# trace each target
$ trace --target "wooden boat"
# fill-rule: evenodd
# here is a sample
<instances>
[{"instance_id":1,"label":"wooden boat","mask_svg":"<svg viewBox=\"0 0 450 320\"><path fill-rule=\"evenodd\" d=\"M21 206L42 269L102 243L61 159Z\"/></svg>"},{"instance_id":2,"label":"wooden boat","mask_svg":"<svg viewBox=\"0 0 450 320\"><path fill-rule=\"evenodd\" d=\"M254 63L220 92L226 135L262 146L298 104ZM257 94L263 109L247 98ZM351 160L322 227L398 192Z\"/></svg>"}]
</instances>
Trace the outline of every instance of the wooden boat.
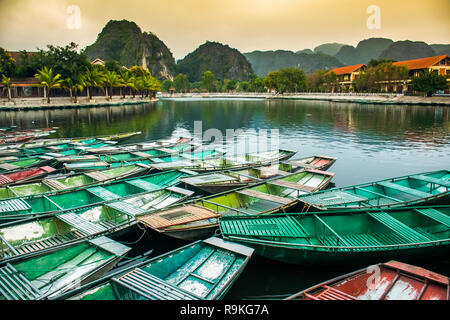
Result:
<instances>
[{"instance_id":1,"label":"wooden boat","mask_svg":"<svg viewBox=\"0 0 450 320\"><path fill-rule=\"evenodd\" d=\"M220 156L224 153L220 150L209 150L195 151L191 153L178 153L176 150L174 154L169 153L166 155L160 153L159 155L151 155L152 151L146 151L141 154L142 158L136 158L129 160L121 160L118 158L113 158L106 155L102 156L89 155L81 156L72 156L55 159L59 162L64 164L63 166L66 171L78 171L97 170L117 167L125 165L141 163L140 164L150 165L151 170L155 171L153 167L155 163L160 164L165 163L170 165L170 163L175 162L179 163L181 159L185 161L187 157L207 158ZM181 169L185 169L184 166L176 165L173 170ZM136 151L134 156L138 156ZM165 170L157 170L161 172ZM169 148L167 150L161 152L166 152Z\"/></svg>"},{"instance_id":2,"label":"wooden boat","mask_svg":"<svg viewBox=\"0 0 450 320\"><path fill-rule=\"evenodd\" d=\"M66 293L59 299L82 300L217 300L222 299L238 278L246 266L253 253L253 249L214 237L209 239L192 243L154 258L140 266L103 280Z\"/></svg>"},{"instance_id":3,"label":"wooden boat","mask_svg":"<svg viewBox=\"0 0 450 320\"><path fill-rule=\"evenodd\" d=\"M279 214L267 216L238 217L234 216L223 216L220 220L220 230L223 238L253 247L256 253L268 258L286 263L307 265L328 264L368 263L383 260L420 257L424 258L450 254L450 205L440 207L418 207L383 210L356 211L352 210L334 212L332 216L326 212L295 214Z\"/></svg>"},{"instance_id":4,"label":"wooden boat","mask_svg":"<svg viewBox=\"0 0 450 320\"><path fill-rule=\"evenodd\" d=\"M0 200L0 221L9 221L17 219L25 219L30 217L59 212L108 202L121 203L123 199L142 194L149 197L158 196L163 203L165 197L170 197L170 190L164 190L179 183L178 179L183 176L188 175L188 173L180 171L171 171L164 173L156 174L135 178L93 185L83 188L77 188L74 190L65 190L57 191L40 195L34 195L4 200ZM167 191L161 193L161 190Z\"/></svg>"},{"instance_id":5,"label":"wooden boat","mask_svg":"<svg viewBox=\"0 0 450 320\"><path fill-rule=\"evenodd\" d=\"M250 168L259 165L268 165L277 163L288 159L294 155L297 151L283 150L279 150L257 153L251 153L240 155L216 157L209 159L200 158L196 157L194 153L190 155L183 155L184 159L176 159L176 157L172 157L169 162L162 159L161 163L156 163L151 165L152 168L159 171L172 170L182 168L188 169L197 172L202 173L225 170L241 169Z\"/></svg>"},{"instance_id":6,"label":"wooden boat","mask_svg":"<svg viewBox=\"0 0 450 320\"><path fill-rule=\"evenodd\" d=\"M291 165L306 168L326 171L327 170L337 161L337 158L333 157L318 155L314 156L300 159L296 159L288 160L285 162Z\"/></svg>"},{"instance_id":7,"label":"wooden boat","mask_svg":"<svg viewBox=\"0 0 450 320\"><path fill-rule=\"evenodd\" d=\"M24 182L32 180L41 179L52 173L56 173L56 169L48 166L43 166L43 167L28 169L23 170L11 173L0 174L0 186L6 186ZM1 195L1 190L0 193Z\"/></svg>"},{"instance_id":8,"label":"wooden boat","mask_svg":"<svg viewBox=\"0 0 450 320\"><path fill-rule=\"evenodd\" d=\"M217 172L196 175L191 177L182 178L180 180L185 186L195 190L199 189L208 193L213 194L224 192L234 189L251 185L271 178L285 176L298 171L305 166L301 164L299 165L293 164L297 161L292 161L282 162L271 165L256 166L241 170L228 170ZM318 159L318 165L323 157L316 156L307 158L310 163L313 162L313 159ZM331 165L331 159L326 167L324 162L317 166L329 168ZM334 164L336 158L332 159Z\"/></svg>"},{"instance_id":9,"label":"wooden boat","mask_svg":"<svg viewBox=\"0 0 450 320\"><path fill-rule=\"evenodd\" d=\"M129 252L131 248L105 237L100 237L87 241L78 242L62 248L52 249L22 257L0 265L0 300L40 300L55 297L69 290L101 277L112 268Z\"/></svg>"},{"instance_id":10,"label":"wooden boat","mask_svg":"<svg viewBox=\"0 0 450 320\"><path fill-rule=\"evenodd\" d=\"M304 211L311 209L322 210L365 209L376 208L384 208L438 204L448 204L450 200L450 172L446 170L435 171L411 175L374 182L341 188L336 188L313 194L299 197L299 201L305 205Z\"/></svg>"},{"instance_id":11,"label":"wooden boat","mask_svg":"<svg viewBox=\"0 0 450 320\"><path fill-rule=\"evenodd\" d=\"M187 190L175 187L167 187L158 189L141 194L99 204L63 210L55 213L5 223L0 226L0 261L5 261L13 258L31 253L65 245L72 242L103 235L119 235L129 232L136 224L136 215L145 214L187 200L193 193Z\"/></svg>"},{"instance_id":12,"label":"wooden boat","mask_svg":"<svg viewBox=\"0 0 450 320\"><path fill-rule=\"evenodd\" d=\"M285 300L449 300L449 277L441 275L419 267L392 260L386 263L380 263L333 279L304 290L289 297ZM373 272L378 272L378 276Z\"/></svg>"},{"instance_id":13,"label":"wooden boat","mask_svg":"<svg viewBox=\"0 0 450 320\"><path fill-rule=\"evenodd\" d=\"M0 188L0 199L5 199L24 196L44 194L60 190L66 190L85 187L89 185L102 183L117 180L141 176L149 172L149 166L138 164L136 165L131 165L100 171L93 171L77 174L52 175L49 177L31 183L11 184L7 187ZM44 167L48 172L57 171L55 169L48 167ZM29 169L33 171L38 169ZM0 174L0 182L2 178Z\"/></svg>"},{"instance_id":14,"label":"wooden boat","mask_svg":"<svg viewBox=\"0 0 450 320\"><path fill-rule=\"evenodd\" d=\"M28 142L33 140L37 137L34 135L23 135L21 136L9 137L1 139L0 140L0 145L5 144L12 144L17 143Z\"/></svg>"},{"instance_id":15,"label":"wooden boat","mask_svg":"<svg viewBox=\"0 0 450 320\"><path fill-rule=\"evenodd\" d=\"M138 217L138 222L159 232L169 236L185 240L195 240L204 238L214 233L218 226L218 218L229 215L233 216L240 215L247 216L283 212L295 206L299 195L317 191L327 187L334 175L333 173L307 169L284 177L270 180L248 188L240 188L229 192L200 199Z\"/></svg>"},{"instance_id":16,"label":"wooden boat","mask_svg":"<svg viewBox=\"0 0 450 320\"><path fill-rule=\"evenodd\" d=\"M0 164L0 174L6 173L10 173L14 172L28 168L37 167L41 167L49 165L50 166L55 162L55 158L51 156L43 155L41 156L19 158L18 160L6 161Z\"/></svg>"}]
</instances>

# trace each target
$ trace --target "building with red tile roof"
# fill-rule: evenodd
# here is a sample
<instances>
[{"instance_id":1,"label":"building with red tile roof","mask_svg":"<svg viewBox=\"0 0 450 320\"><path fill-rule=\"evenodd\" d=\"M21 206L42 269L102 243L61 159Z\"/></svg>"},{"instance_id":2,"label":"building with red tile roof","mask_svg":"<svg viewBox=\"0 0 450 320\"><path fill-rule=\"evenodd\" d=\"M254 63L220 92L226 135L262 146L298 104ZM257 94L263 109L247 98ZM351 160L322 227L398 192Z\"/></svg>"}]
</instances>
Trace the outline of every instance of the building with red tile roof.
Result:
<instances>
[{"instance_id":1,"label":"building with red tile roof","mask_svg":"<svg viewBox=\"0 0 450 320\"><path fill-rule=\"evenodd\" d=\"M407 67L410 71L410 76L418 76L420 72L422 72L426 70L431 71L437 72L439 75L448 76L450 75L450 59L448 55L441 55L439 56L429 57L417 59L395 62L394 61L393 66L403 66Z\"/></svg>"}]
</instances>

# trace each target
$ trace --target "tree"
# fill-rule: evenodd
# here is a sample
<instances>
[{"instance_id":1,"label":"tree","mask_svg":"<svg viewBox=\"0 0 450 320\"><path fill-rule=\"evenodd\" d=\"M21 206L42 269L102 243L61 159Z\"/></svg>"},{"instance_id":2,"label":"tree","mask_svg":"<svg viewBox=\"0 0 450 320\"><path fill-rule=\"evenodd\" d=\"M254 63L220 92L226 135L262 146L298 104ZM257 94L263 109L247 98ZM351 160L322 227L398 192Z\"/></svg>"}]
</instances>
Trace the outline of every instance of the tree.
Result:
<instances>
[{"instance_id":1,"label":"tree","mask_svg":"<svg viewBox=\"0 0 450 320\"><path fill-rule=\"evenodd\" d=\"M212 92L215 88L215 78L212 72L208 70L206 71L205 71L202 77L202 87L206 89L208 92Z\"/></svg>"},{"instance_id":2,"label":"tree","mask_svg":"<svg viewBox=\"0 0 450 320\"><path fill-rule=\"evenodd\" d=\"M116 60L108 60L106 61L104 66L107 71L112 71L118 74L123 70Z\"/></svg>"},{"instance_id":3,"label":"tree","mask_svg":"<svg viewBox=\"0 0 450 320\"><path fill-rule=\"evenodd\" d=\"M169 92L171 87L173 86L173 81L166 79L168 80L164 80L162 84L162 91L165 92Z\"/></svg>"},{"instance_id":4,"label":"tree","mask_svg":"<svg viewBox=\"0 0 450 320\"><path fill-rule=\"evenodd\" d=\"M4 88L2 89L5 90L6 90L8 94L8 101L11 101L11 87L12 83L11 82L11 78L7 77L3 74L2 75L1 83Z\"/></svg>"},{"instance_id":5,"label":"tree","mask_svg":"<svg viewBox=\"0 0 450 320\"><path fill-rule=\"evenodd\" d=\"M426 96L430 96L438 90L444 90L447 85L447 78L444 76L438 75L437 72L427 71L423 71L419 76L412 79L413 90L424 93Z\"/></svg>"},{"instance_id":6,"label":"tree","mask_svg":"<svg viewBox=\"0 0 450 320\"><path fill-rule=\"evenodd\" d=\"M180 93L181 92L183 93L189 90L190 84L188 78L185 74L179 74L174 78L173 83L173 85L176 91Z\"/></svg>"},{"instance_id":7,"label":"tree","mask_svg":"<svg viewBox=\"0 0 450 320\"><path fill-rule=\"evenodd\" d=\"M143 76L150 75L150 72L142 67L140 66L134 66L130 68L129 71L131 73L135 76Z\"/></svg>"},{"instance_id":8,"label":"tree","mask_svg":"<svg viewBox=\"0 0 450 320\"><path fill-rule=\"evenodd\" d=\"M89 99L92 99L92 93L90 89L95 87L99 88L103 90L103 85L105 82L105 76L103 72L97 66L93 66L90 68L86 69L85 73L83 75L84 82L88 92L88 95Z\"/></svg>"},{"instance_id":9,"label":"tree","mask_svg":"<svg viewBox=\"0 0 450 320\"><path fill-rule=\"evenodd\" d=\"M136 90L135 85L135 78L130 72L126 71L125 71L121 73L121 77L123 85L126 88L130 88L130 90ZM123 96L125 99L125 91L124 89Z\"/></svg>"},{"instance_id":10,"label":"tree","mask_svg":"<svg viewBox=\"0 0 450 320\"><path fill-rule=\"evenodd\" d=\"M84 83L83 78L79 76L74 79L68 78L66 78L62 84L63 88L64 88L70 92L70 96L74 98L74 103L77 103L78 99L78 93L83 91L84 87Z\"/></svg>"},{"instance_id":11,"label":"tree","mask_svg":"<svg viewBox=\"0 0 450 320\"><path fill-rule=\"evenodd\" d=\"M282 68L282 69L275 71L269 73L264 80L264 84L267 88L276 90L281 93L288 92L293 92L304 91L307 89L307 85L306 76L303 70L298 68Z\"/></svg>"},{"instance_id":12,"label":"tree","mask_svg":"<svg viewBox=\"0 0 450 320\"><path fill-rule=\"evenodd\" d=\"M41 68L43 69L37 71L37 74L35 74L35 78L36 78L41 82L36 86L43 87L44 89L44 93L47 97L47 102L50 103L50 93L51 89L56 88L60 88L62 84L63 80L61 79L61 75L59 74L54 75L53 70L46 67Z\"/></svg>"},{"instance_id":13,"label":"tree","mask_svg":"<svg viewBox=\"0 0 450 320\"><path fill-rule=\"evenodd\" d=\"M15 69L16 65L14 60L10 54L9 52L8 52L4 49L0 47L0 74L7 76L5 77L10 77L13 73Z\"/></svg>"},{"instance_id":14,"label":"tree","mask_svg":"<svg viewBox=\"0 0 450 320\"><path fill-rule=\"evenodd\" d=\"M116 72L112 71L107 71L104 75L104 83L106 86L106 95L108 95L108 90L109 92L109 95L111 101L112 99L113 88L123 86L123 83L121 78ZM108 88L108 86L109 87L109 91Z\"/></svg>"}]
</instances>

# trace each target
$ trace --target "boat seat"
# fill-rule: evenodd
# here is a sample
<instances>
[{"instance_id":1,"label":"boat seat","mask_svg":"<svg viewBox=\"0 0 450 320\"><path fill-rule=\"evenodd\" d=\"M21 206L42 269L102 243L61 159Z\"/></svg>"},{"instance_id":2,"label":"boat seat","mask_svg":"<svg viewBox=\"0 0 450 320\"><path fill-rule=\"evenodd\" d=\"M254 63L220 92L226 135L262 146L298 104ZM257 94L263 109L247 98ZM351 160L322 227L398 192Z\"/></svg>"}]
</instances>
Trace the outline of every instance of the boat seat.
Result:
<instances>
[{"instance_id":1,"label":"boat seat","mask_svg":"<svg viewBox=\"0 0 450 320\"><path fill-rule=\"evenodd\" d=\"M450 228L450 216L447 215L435 209L431 208L428 208L424 209L415 209L415 211L425 216L429 217L429 218L438 222Z\"/></svg>"},{"instance_id":2,"label":"boat seat","mask_svg":"<svg viewBox=\"0 0 450 320\"><path fill-rule=\"evenodd\" d=\"M70 213L66 213L58 215L57 214L57 218L65 222L71 226L84 233L88 235L96 234L107 230L107 229L99 225L93 223L87 220L80 217L76 214L72 212L68 212Z\"/></svg>"},{"instance_id":3,"label":"boat seat","mask_svg":"<svg viewBox=\"0 0 450 320\"><path fill-rule=\"evenodd\" d=\"M1 163L0 165L0 169L7 170L15 170L20 169L20 167L12 164L6 163Z\"/></svg>"},{"instance_id":4,"label":"boat seat","mask_svg":"<svg viewBox=\"0 0 450 320\"><path fill-rule=\"evenodd\" d=\"M111 179L110 177L99 171L91 171L93 172L89 172L83 173L87 176L95 180L100 181L105 181Z\"/></svg>"},{"instance_id":5,"label":"boat seat","mask_svg":"<svg viewBox=\"0 0 450 320\"><path fill-rule=\"evenodd\" d=\"M0 269L0 294L4 299L9 300L35 300L44 294L37 288L17 270L9 263Z\"/></svg>"},{"instance_id":6,"label":"boat seat","mask_svg":"<svg viewBox=\"0 0 450 320\"><path fill-rule=\"evenodd\" d=\"M43 182L42 183L48 186L53 189L58 190L64 190L68 188L67 186L58 181L54 179L45 179L41 181Z\"/></svg>"},{"instance_id":7,"label":"boat seat","mask_svg":"<svg viewBox=\"0 0 450 320\"><path fill-rule=\"evenodd\" d=\"M151 155L147 153L143 152L132 152L131 154L139 158L147 158L151 157Z\"/></svg>"},{"instance_id":8,"label":"boat seat","mask_svg":"<svg viewBox=\"0 0 450 320\"><path fill-rule=\"evenodd\" d=\"M369 199L365 197L347 192L339 190L333 191L313 194L300 197L299 198L300 201L314 205L333 206L338 205L342 205L354 203L367 202Z\"/></svg>"},{"instance_id":9,"label":"boat seat","mask_svg":"<svg viewBox=\"0 0 450 320\"><path fill-rule=\"evenodd\" d=\"M131 185L135 186L142 189L146 191L151 191L161 189L161 187L155 184L153 184L144 180L140 179L134 179L136 180L127 181L125 182Z\"/></svg>"},{"instance_id":10,"label":"boat seat","mask_svg":"<svg viewBox=\"0 0 450 320\"><path fill-rule=\"evenodd\" d=\"M262 217L257 219L247 220L238 220L240 219L222 221L221 225L222 233L224 234L236 236L246 236L269 237L299 238L309 238L309 235L294 218L288 216L284 217L279 217L275 218L267 217Z\"/></svg>"},{"instance_id":11,"label":"boat seat","mask_svg":"<svg viewBox=\"0 0 450 320\"><path fill-rule=\"evenodd\" d=\"M0 184L7 184L13 182L13 180L8 177L4 175L0 175Z\"/></svg>"},{"instance_id":12,"label":"boat seat","mask_svg":"<svg viewBox=\"0 0 450 320\"><path fill-rule=\"evenodd\" d=\"M434 184L440 185L445 187L450 188L450 181L448 180L444 180L427 176L423 175L412 175L414 176L410 176L410 178L418 180L423 181Z\"/></svg>"},{"instance_id":13,"label":"boat seat","mask_svg":"<svg viewBox=\"0 0 450 320\"><path fill-rule=\"evenodd\" d=\"M145 210L123 201L117 201L115 202L107 203L106 206L119 211L130 216L134 217L138 215L143 214L146 212Z\"/></svg>"},{"instance_id":14,"label":"boat seat","mask_svg":"<svg viewBox=\"0 0 450 320\"><path fill-rule=\"evenodd\" d=\"M21 199L10 199L8 200L0 201L0 214L3 213L13 212L22 211L27 211L27 212L32 209L31 208L29 204L23 200Z\"/></svg>"},{"instance_id":15,"label":"boat seat","mask_svg":"<svg viewBox=\"0 0 450 320\"><path fill-rule=\"evenodd\" d=\"M138 295L146 298L150 300L199 300L199 298L191 293L168 283L167 282L148 273L138 268L137 268L132 271L118 278L111 278L114 285L120 287L121 291L133 291Z\"/></svg>"},{"instance_id":16,"label":"boat seat","mask_svg":"<svg viewBox=\"0 0 450 320\"><path fill-rule=\"evenodd\" d=\"M256 198L270 201L282 204L288 204L292 202L293 200L281 197L268 194L261 192L248 189L244 189L244 190L235 191L239 194L240 194Z\"/></svg>"},{"instance_id":17,"label":"boat seat","mask_svg":"<svg viewBox=\"0 0 450 320\"><path fill-rule=\"evenodd\" d=\"M357 298L353 296L334 288L326 285L322 286L325 290L315 297L319 300L358 300Z\"/></svg>"},{"instance_id":18,"label":"boat seat","mask_svg":"<svg viewBox=\"0 0 450 320\"><path fill-rule=\"evenodd\" d=\"M170 154L175 154L179 152L179 151L171 149L166 148L162 147L164 148L157 148L156 150L164 152Z\"/></svg>"},{"instance_id":19,"label":"boat seat","mask_svg":"<svg viewBox=\"0 0 450 320\"><path fill-rule=\"evenodd\" d=\"M96 187L94 187L86 189L87 191L96 196L106 201L110 200L114 200L120 198L120 196L102 187L98 186Z\"/></svg>"},{"instance_id":20,"label":"boat seat","mask_svg":"<svg viewBox=\"0 0 450 320\"><path fill-rule=\"evenodd\" d=\"M383 187L395 190L412 195L413 195L419 198L426 198L431 196L431 194L417 190L407 187L390 182L382 181L384 182L378 182L377 184Z\"/></svg>"},{"instance_id":21,"label":"boat seat","mask_svg":"<svg viewBox=\"0 0 450 320\"><path fill-rule=\"evenodd\" d=\"M404 224L387 213L383 211L376 212L368 212L368 215L387 227L406 240L413 243L426 242L430 241L430 239L419 233L413 229Z\"/></svg>"},{"instance_id":22,"label":"boat seat","mask_svg":"<svg viewBox=\"0 0 450 320\"><path fill-rule=\"evenodd\" d=\"M289 182L282 180L273 180L275 181L266 182L269 184L275 185L277 186L286 187L290 189L298 190L308 192L313 192L317 189L316 188L303 185L291 182Z\"/></svg>"}]
</instances>

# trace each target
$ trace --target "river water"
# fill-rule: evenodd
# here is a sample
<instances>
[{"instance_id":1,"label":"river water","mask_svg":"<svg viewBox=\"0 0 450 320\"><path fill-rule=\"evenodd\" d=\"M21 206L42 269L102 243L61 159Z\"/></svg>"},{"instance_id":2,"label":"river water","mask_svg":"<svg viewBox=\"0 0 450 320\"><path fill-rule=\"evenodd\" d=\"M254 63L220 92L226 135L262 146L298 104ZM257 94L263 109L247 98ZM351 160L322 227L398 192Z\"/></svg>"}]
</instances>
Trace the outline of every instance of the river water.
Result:
<instances>
[{"instance_id":1,"label":"river water","mask_svg":"<svg viewBox=\"0 0 450 320\"><path fill-rule=\"evenodd\" d=\"M281 147L299 152L292 158L306 157L312 155L326 155L339 158L330 170L335 173L334 182L338 187L433 170L450 169L450 108L429 106L380 105L291 100L268 101L260 99L188 99L167 99L144 105L114 107L13 112L0 112L0 126L16 125L21 128L35 128L57 126L61 129L51 137L74 137L103 135L121 132L142 131L143 135L130 139L126 143L190 135L196 137L199 121L204 134L209 128L226 135L227 130L243 129L241 133L234 141L227 138L225 147L245 141L252 147L251 141L260 141L264 131L271 133L270 138ZM348 273L364 266L305 268L278 263L254 255L246 269L227 295L225 299L241 299L289 294L344 273ZM133 254L138 254L154 248L154 255L175 248L185 243L154 234L145 235L136 245ZM406 261L450 276L450 257L437 260ZM140 239L140 234L128 235L123 241L132 242ZM214 143L223 144L220 139Z\"/></svg>"}]
</instances>

